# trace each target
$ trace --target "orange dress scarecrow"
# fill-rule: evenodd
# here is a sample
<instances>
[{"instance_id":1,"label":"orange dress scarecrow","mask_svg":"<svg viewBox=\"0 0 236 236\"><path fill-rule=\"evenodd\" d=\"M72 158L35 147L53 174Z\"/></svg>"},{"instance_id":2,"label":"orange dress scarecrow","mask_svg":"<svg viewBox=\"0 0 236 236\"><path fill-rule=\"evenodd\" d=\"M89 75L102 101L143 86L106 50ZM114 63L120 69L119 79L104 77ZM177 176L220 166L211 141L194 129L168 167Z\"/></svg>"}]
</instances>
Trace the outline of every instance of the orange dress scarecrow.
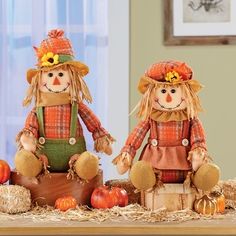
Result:
<instances>
[{"instance_id":1,"label":"orange dress scarecrow","mask_svg":"<svg viewBox=\"0 0 236 236\"><path fill-rule=\"evenodd\" d=\"M150 66L140 80L138 88L143 95L143 97L138 105L139 110L138 115L142 120L130 134L119 156L114 159L112 163L117 164L118 171L122 174L129 169L137 151L140 147L149 130L150 131L148 141L141 154L139 161L143 161L150 164L153 172L158 173L158 181L165 183L183 183L190 172L196 171L203 165L209 162L207 153L206 140L203 127L197 115L201 110L200 102L197 93L202 87L199 82L193 79L193 73L191 68L185 63L177 61L164 61ZM132 176L138 176L143 178L143 183L148 181L143 172L143 167L137 162L131 170L130 174L132 182ZM218 180L218 174L212 174L213 182L214 186ZM214 165L209 165L209 172L211 168L218 173L218 168ZM142 188L142 183L134 183L135 187ZM146 188L153 184L145 183Z\"/></svg>"}]
</instances>

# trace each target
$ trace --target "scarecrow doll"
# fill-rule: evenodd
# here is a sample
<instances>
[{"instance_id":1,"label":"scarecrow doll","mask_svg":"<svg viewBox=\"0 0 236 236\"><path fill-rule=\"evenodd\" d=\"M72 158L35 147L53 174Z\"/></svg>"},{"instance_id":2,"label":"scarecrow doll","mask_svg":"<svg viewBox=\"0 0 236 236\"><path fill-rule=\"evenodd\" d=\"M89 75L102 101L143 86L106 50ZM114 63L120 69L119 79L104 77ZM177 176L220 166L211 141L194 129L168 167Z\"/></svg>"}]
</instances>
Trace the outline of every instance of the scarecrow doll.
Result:
<instances>
[{"instance_id":1,"label":"scarecrow doll","mask_svg":"<svg viewBox=\"0 0 236 236\"><path fill-rule=\"evenodd\" d=\"M94 114L82 101L93 102L88 88L83 79L84 76L88 74L89 68L84 64L78 61L75 61L70 41L64 37L64 32L61 30L53 30L48 33L48 38L42 41L39 48L34 47L38 60L37 69L30 69L27 73L27 80L30 85L26 97L23 102L24 107L29 105L34 97L35 101L35 106L27 117L23 130L18 134L17 139L19 149L15 157L15 162L16 170L24 176L35 177L42 171L43 167L53 172L66 172L69 168L71 171L78 161L80 161L79 167L74 169L78 176L87 180L91 179L98 174L98 157L86 151L86 145L81 124L78 118L78 113L87 128L92 134L94 141L94 149L98 152L103 152L109 155L112 153L111 144L114 140L108 132L102 127L100 122ZM83 155L83 161L79 160Z\"/></svg>"},{"instance_id":2,"label":"scarecrow doll","mask_svg":"<svg viewBox=\"0 0 236 236\"><path fill-rule=\"evenodd\" d=\"M207 191L213 187L218 182L219 176L219 168L211 162L207 152L205 133L201 123L198 117L198 113L202 110L197 94L202 87L199 82L193 79L193 73L191 68L185 63L177 61L165 61L151 65L147 70L144 75L139 81L138 90L144 95L137 106L138 110L137 116L142 119L129 136L120 154L112 162L117 165L118 173L123 174L131 168L130 175L131 181L136 188L140 190L147 190L152 188L153 186L165 183L182 183L188 180L189 184L192 181L197 188ZM150 131L147 143L142 151L139 161L132 165L136 152L140 147L148 131Z\"/></svg>"}]
</instances>

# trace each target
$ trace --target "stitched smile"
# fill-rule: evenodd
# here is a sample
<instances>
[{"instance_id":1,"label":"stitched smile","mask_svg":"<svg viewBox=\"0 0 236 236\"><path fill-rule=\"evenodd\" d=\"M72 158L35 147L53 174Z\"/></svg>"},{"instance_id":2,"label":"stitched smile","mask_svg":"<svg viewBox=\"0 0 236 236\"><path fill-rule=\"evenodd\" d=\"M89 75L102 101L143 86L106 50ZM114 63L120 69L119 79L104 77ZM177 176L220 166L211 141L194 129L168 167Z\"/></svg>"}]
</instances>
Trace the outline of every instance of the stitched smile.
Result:
<instances>
[{"instance_id":1,"label":"stitched smile","mask_svg":"<svg viewBox=\"0 0 236 236\"><path fill-rule=\"evenodd\" d=\"M66 87L61 90L53 91L55 90L50 89L47 85L47 84L44 85L49 92L58 93L60 93L65 92L70 85L70 83L68 83Z\"/></svg>"},{"instance_id":2,"label":"stitched smile","mask_svg":"<svg viewBox=\"0 0 236 236\"><path fill-rule=\"evenodd\" d=\"M154 100L163 108L165 109L172 110L177 108L180 107L181 103L182 105L183 99L181 99L181 102L177 105L174 107L166 107L161 104L160 103L158 100L159 99Z\"/></svg>"}]
</instances>

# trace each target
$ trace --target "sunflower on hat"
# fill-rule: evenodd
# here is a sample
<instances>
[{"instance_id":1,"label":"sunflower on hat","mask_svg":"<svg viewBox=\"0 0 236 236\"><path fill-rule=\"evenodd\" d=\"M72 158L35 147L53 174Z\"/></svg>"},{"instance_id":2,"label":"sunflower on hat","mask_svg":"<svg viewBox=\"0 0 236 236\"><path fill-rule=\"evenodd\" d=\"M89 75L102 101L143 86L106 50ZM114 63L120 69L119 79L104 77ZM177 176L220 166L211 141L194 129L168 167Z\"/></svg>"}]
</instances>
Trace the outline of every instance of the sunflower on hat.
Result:
<instances>
[{"instance_id":1,"label":"sunflower on hat","mask_svg":"<svg viewBox=\"0 0 236 236\"><path fill-rule=\"evenodd\" d=\"M44 54L42 58L41 57L41 62L42 66L50 66L57 65L59 62L59 55L57 54L52 53L54 52L49 52L45 54Z\"/></svg>"},{"instance_id":2,"label":"sunflower on hat","mask_svg":"<svg viewBox=\"0 0 236 236\"><path fill-rule=\"evenodd\" d=\"M179 72L173 71L169 72L166 74L165 80L168 82L172 83L179 82L181 78L181 76L177 73Z\"/></svg>"}]
</instances>

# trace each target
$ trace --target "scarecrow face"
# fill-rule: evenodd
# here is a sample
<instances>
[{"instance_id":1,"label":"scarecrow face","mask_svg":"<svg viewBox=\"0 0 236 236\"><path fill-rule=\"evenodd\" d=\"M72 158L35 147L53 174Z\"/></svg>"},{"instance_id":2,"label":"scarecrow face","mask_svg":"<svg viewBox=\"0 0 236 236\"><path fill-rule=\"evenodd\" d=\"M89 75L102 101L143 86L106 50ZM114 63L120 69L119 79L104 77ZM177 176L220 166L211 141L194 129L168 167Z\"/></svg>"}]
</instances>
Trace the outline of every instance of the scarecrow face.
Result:
<instances>
[{"instance_id":1,"label":"scarecrow face","mask_svg":"<svg viewBox=\"0 0 236 236\"><path fill-rule=\"evenodd\" d=\"M59 69L55 69L47 71L43 71L40 83L40 90L41 92L58 93L69 93L70 83L69 75L68 71L67 71L60 68Z\"/></svg>"},{"instance_id":2,"label":"scarecrow face","mask_svg":"<svg viewBox=\"0 0 236 236\"><path fill-rule=\"evenodd\" d=\"M185 97L183 96L182 91L180 87L175 85L176 86L163 86L165 85L161 86L157 89L156 90L153 103L153 108L154 108L158 110L170 111L177 110L185 109L186 107Z\"/></svg>"}]
</instances>

